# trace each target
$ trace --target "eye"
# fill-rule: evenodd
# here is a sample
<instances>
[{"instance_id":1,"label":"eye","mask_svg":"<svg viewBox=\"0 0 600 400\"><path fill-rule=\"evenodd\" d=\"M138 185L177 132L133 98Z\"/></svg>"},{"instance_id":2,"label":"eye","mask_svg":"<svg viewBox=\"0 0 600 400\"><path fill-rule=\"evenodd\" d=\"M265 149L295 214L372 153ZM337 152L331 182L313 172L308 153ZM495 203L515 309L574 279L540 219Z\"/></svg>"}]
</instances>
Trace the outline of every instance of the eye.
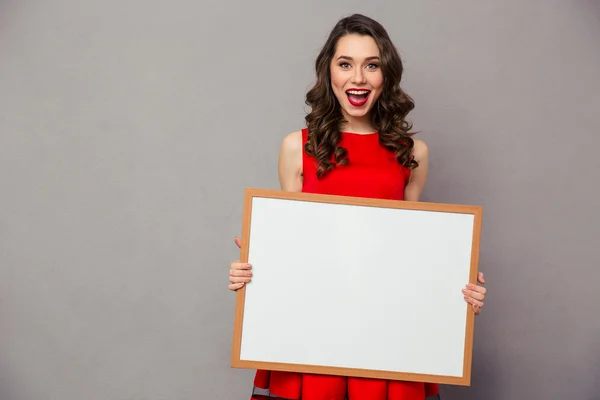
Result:
<instances>
[{"instance_id":1,"label":"eye","mask_svg":"<svg viewBox=\"0 0 600 400\"><path fill-rule=\"evenodd\" d=\"M372 63L368 64L367 68L371 69L375 69L379 67L379 65L375 63Z\"/></svg>"},{"instance_id":2,"label":"eye","mask_svg":"<svg viewBox=\"0 0 600 400\"><path fill-rule=\"evenodd\" d=\"M350 66L350 64L346 62L342 62L338 65L340 65L340 67L345 68L349 68Z\"/></svg>"}]
</instances>

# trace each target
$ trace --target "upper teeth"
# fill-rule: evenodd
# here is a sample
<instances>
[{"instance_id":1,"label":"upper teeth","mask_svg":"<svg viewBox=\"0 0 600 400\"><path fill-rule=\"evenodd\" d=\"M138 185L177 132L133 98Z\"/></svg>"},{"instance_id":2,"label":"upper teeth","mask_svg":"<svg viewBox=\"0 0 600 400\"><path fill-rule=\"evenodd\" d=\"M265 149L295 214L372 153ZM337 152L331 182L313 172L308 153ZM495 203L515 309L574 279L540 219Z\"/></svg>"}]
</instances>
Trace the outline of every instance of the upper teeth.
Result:
<instances>
[{"instance_id":1,"label":"upper teeth","mask_svg":"<svg viewBox=\"0 0 600 400\"><path fill-rule=\"evenodd\" d=\"M361 95L369 93L369 91L367 90L349 90L348 93L350 94Z\"/></svg>"}]
</instances>

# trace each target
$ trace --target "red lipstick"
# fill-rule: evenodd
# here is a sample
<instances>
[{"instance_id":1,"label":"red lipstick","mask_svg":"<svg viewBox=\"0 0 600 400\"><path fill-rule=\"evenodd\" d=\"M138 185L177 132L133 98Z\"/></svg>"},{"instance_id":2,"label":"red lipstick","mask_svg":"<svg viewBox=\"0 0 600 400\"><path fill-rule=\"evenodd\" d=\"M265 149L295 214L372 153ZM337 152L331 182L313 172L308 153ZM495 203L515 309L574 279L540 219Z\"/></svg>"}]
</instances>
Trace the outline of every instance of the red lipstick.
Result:
<instances>
[{"instance_id":1,"label":"red lipstick","mask_svg":"<svg viewBox=\"0 0 600 400\"><path fill-rule=\"evenodd\" d=\"M356 107L360 107L364 106L367 102L370 94L370 90L366 89L355 88L351 88L345 91L349 102L352 106Z\"/></svg>"}]
</instances>

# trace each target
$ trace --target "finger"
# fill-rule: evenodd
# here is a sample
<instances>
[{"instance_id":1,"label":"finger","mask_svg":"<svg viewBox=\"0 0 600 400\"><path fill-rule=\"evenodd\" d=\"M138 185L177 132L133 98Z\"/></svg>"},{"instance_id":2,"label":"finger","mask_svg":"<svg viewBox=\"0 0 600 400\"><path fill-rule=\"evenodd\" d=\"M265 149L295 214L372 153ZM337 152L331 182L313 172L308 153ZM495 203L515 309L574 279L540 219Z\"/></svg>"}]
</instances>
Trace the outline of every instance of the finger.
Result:
<instances>
[{"instance_id":1,"label":"finger","mask_svg":"<svg viewBox=\"0 0 600 400\"><path fill-rule=\"evenodd\" d=\"M252 268L252 265L248 263L244 263L237 261L232 263L231 263L230 267L231 269L240 270L247 270Z\"/></svg>"},{"instance_id":2,"label":"finger","mask_svg":"<svg viewBox=\"0 0 600 400\"><path fill-rule=\"evenodd\" d=\"M471 290L485 295L487 293L487 289L485 287L472 284L467 284L466 287L467 290Z\"/></svg>"},{"instance_id":3,"label":"finger","mask_svg":"<svg viewBox=\"0 0 600 400\"><path fill-rule=\"evenodd\" d=\"M241 242L240 238L236 236L234 239L234 241L238 248L241 248Z\"/></svg>"},{"instance_id":4,"label":"finger","mask_svg":"<svg viewBox=\"0 0 600 400\"><path fill-rule=\"evenodd\" d=\"M475 311L476 314L479 314L481 311L483 307L480 306L476 304L470 304L471 308Z\"/></svg>"},{"instance_id":5,"label":"finger","mask_svg":"<svg viewBox=\"0 0 600 400\"><path fill-rule=\"evenodd\" d=\"M476 299L467 297L465 295L464 299L470 304L476 307L483 308L484 304L483 302Z\"/></svg>"},{"instance_id":6,"label":"finger","mask_svg":"<svg viewBox=\"0 0 600 400\"><path fill-rule=\"evenodd\" d=\"M464 297L473 298L480 301L484 300L485 296L484 294L475 291L469 290L463 290Z\"/></svg>"},{"instance_id":7,"label":"finger","mask_svg":"<svg viewBox=\"0 0 600 400\"><path fill-rule=\"evenodd\" d=\"M228 287L229 290L233 290L234 291L239 289L243 287L245 283L241 282L243 283L239 283L229 284Z\"/></svg>"},{"instance_id":8,"label":"finger","mask_svg":"<svg viewBox=\"0 0 600 400\"><path fill-rule=\"evenodd\" d=\"M229 279L230 283L234 284L235 283L248 283L252 280L251 279L250 277L244 277L230 276Z\"/></svg>"},{"instance_id":9,"label":"finger","mask_svg":"<svg viewBox=\"0 0 600 400\"><path fill-rule=\"evenodd\" d=\"M478 282L482 284L485 284L484 274L481 272L479 272L478 277Z\"/></svg>"},{"instance_id":10,"label":"finger","mask_svg":"<svg viewBox=\"0 0 600 400\"><path fill-rule=\"evenodd\" d=\"M238 269L231 269L229 273L230 277L248 277L252 276L252 272L248 270Z\"/></svg>"}]
</instances>

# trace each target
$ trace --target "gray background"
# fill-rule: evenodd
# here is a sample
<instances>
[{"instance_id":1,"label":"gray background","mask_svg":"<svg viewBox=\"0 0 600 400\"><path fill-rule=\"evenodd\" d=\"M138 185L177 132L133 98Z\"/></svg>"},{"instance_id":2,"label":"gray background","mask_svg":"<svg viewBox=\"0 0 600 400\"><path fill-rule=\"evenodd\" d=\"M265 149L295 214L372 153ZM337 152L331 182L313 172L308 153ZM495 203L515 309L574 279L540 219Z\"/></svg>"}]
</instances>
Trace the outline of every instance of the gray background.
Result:
<instances>
[{"instance_id":1,"label":"gray background","mask_svg":"<svg viewBox=\"0 0 600 400\"><path fill-rule=\"evenodd\" d=\"M599 236L598 149L600 145L600 1L584 1L358 1L224 1L219 4L190 1L153 1L3 0L0 4L0 394L1 400L153 400L248 399L253 372L229 369L235 295L226 290L228 264L238 256L232 237L240 232L244 187L277 188L277 151L284 135L303 126L304 93L313 81L312 61L336 20L352 12L363 12L383 22L406 60L405 88L418 105L411 118L431 150L431 172L423 200L483 205L485 211L481 267L488 281L489 295L483 315L477 318L472 388L442 388L445 399L600 399Z\"/></svg>"}]
</instances>

